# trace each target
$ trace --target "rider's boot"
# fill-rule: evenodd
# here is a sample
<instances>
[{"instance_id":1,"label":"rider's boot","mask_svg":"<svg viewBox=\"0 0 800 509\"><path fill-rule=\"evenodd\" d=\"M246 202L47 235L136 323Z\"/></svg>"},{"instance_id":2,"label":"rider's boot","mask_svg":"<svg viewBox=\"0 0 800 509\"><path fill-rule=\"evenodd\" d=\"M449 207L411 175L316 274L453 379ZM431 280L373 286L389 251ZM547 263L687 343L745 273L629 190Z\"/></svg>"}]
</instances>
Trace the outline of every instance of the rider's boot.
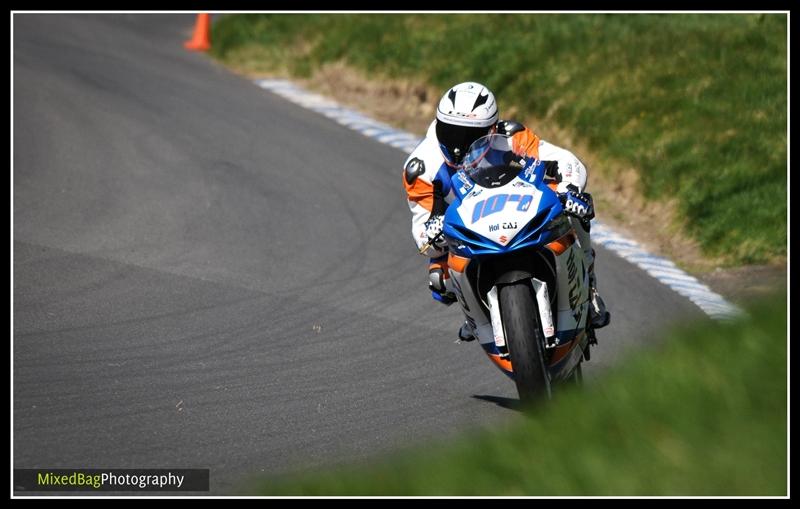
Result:
<instances>
[{"instance_id":1,"label":"rider's boot","mask_svg":"<svg viewBox=\"0 0 800 509\"><path fill-rule=\"evenodd\" d=\"M474 332L474 328L469 321L465 321L460 328L458 333L458 337L460 341L467 342L472 341L476 339Z\"/></svg>"}]
</instances>

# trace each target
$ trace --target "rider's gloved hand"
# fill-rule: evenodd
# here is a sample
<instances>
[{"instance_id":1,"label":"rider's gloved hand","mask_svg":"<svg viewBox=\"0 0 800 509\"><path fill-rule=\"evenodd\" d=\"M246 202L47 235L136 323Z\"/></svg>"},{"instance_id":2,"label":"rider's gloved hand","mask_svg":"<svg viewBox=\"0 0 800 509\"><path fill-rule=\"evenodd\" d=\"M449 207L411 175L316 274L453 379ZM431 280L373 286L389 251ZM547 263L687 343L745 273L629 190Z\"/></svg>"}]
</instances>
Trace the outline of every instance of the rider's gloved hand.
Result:
<instances>
[{"instance_id":1,"label":"rider's gloved hand","mask_svg":"<svg viewBox=\"0 0 800 509\"><path fill-rule=\"evenodd\" d=\"M560 195L566 213L573 216L587 221L595 217L592 196L588 193L582 192L578 192L574 186L569 186L571 189Z\"/></svg>"},{"instance_id":2,"label":"rider's gloved hand","mask_svg":"<svg viewBox=\"0 0 800 509\"><path fill-rule=\"evenodd\" d=\"M447 246L447 242L442 234L444 215L433 215L425 222L426 234L428 238L428 242L436 249L442 250Z\"/></svg>"}]
</instances>

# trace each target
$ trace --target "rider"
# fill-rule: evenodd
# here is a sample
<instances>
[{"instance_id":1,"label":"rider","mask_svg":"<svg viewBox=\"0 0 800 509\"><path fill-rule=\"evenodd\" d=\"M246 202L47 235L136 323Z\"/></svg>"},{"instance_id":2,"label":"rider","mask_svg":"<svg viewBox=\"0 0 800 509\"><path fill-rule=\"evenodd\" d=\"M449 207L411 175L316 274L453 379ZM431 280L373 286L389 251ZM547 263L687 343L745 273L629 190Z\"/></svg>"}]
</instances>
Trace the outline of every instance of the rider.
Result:
<instances>
[{"instance_id":1,"label":"rider","mask_svg":"<svg viewBox=\"0 0 800 509\"><path fill-rule=\"evenodd\" d=\"M583 163L571 152L542 140L532 131L519 123L499 119L498 109L493 92L477 82L464 82L451 87L440 100L435 119L430 125L426 136L410 155L404 165L403 180L412 217L412 234L422 254L429 257L429 286L434 299L449 305L457 299L448 287L449 279L446 242L440 234L443 227L443 217L448 205L456 198L450 181L460 166L468 148L477 138L494 133L510 136L516 152L541 159L546 169L546 180L557 185L556 190L570 214L570 222L575 229L589 268L590 300L590 318L595 329L609 324L610 315L597 291L594 270L595 253L591 246L589 220L594 217L592 198L585 190L587 182L587 171ZM463 341L474 339L469 323L465 322L458 334Z\"/></svg>"}]
</instances>

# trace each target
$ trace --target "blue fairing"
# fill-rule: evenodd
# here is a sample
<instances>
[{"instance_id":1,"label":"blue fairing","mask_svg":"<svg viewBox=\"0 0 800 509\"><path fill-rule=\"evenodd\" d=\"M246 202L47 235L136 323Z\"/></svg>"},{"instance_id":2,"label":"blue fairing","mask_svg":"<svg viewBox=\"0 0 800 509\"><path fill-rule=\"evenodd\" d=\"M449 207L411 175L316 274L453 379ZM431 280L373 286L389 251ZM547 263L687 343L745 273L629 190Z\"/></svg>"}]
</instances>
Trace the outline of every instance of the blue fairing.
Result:
<instances>
[{"instance_id":1,"label":"blue fairing","mask_svg":"<svg viewBox=\"0 0 800 509\"><path fill-rule=\"evenodd\" d=\"M555 240L556 232L545 229L548 224L562 214L563 209L557 194L543 183L543 166L534 160L522 169L517 176L521 179L535 186L542 194L536 214L514 237L508 244L504 246L477 233L465 225L458 211L464 197L478 185L464 186L453 185L453 187L460 190L469 187L464 191L457 193L459 200L452 203L446 211L443 230L450 243L450 251L458 255L470 258L479 255L501 254L525 248L541 246Z\"/></svg>"}]
</instances>

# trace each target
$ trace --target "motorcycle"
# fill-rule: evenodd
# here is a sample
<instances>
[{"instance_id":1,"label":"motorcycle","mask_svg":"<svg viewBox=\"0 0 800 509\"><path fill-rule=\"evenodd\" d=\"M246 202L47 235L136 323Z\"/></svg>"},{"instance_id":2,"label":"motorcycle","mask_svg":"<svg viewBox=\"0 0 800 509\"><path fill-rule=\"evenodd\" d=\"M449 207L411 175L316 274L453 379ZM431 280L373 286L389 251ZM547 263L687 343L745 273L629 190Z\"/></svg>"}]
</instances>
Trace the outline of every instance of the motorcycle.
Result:
<instances>
[{"instance_id":1,"label":"motorcycle","mask_svg":"<svg viewBox=\"0 0 800 509\"><path fill-rule=\"evenodd\" d=\"M442 233L449 247L448 261L450 281L457 299L479 343L491 361L515 382L521 402L530 402L543 396L552 397L552 385L568 380L581 381L581 363L590 358L589 345L597 343L589 319L589 286L587 269L578 239L557 193L544 182L545 166L538 158L521 156L514 152L512 138L503 135L491 134L477 140L468 150L463 164L453 176L453 190L457 198L446 211Z\"/></svg>"}]
</instances>

